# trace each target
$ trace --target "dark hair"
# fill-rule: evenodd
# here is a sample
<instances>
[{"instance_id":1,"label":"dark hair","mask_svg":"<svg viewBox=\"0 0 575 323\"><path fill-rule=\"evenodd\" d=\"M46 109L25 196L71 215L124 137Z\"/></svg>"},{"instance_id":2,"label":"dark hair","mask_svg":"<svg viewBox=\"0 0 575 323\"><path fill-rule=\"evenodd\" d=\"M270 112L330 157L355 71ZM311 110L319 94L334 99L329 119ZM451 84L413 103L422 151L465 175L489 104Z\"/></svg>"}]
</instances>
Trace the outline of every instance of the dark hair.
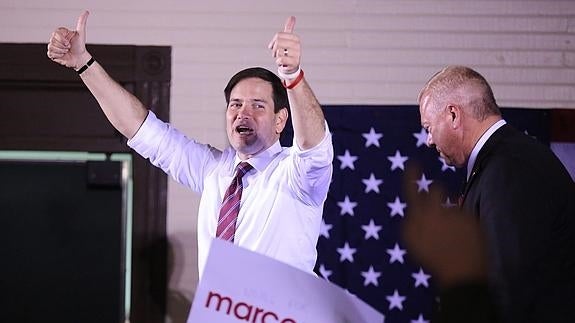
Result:
<instances>
[{"instance_id":1,"label":"dark hair","mask_svg":"<svg viewBox=\"0 0 575 323\"><path fill-rule=\"evenodd\" d=\"M278 76L266 69L259 67L251 67L243 70L235 74L229 81L224 90L227 105L229 104L231 91L242 80L249 78L258 78L268 82L271 84L273 93L274 109L275 114L283 108L287 108L289 112L289 103L287 94L287 90L286 90Z\"/></svg>"}]
</instances>

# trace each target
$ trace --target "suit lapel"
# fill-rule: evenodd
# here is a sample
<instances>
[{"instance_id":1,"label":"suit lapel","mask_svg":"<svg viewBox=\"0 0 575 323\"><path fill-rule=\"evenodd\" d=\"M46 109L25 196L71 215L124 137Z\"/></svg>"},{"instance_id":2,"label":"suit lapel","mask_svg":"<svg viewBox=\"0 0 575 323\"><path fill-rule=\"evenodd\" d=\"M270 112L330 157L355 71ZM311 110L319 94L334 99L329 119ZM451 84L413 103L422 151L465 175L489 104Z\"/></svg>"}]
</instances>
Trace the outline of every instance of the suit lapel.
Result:
<instances>
[{"instance_id":1,"label":"suit lapel","mask_svg":"<svg viewBox=\"0 0 575 323\"><path fill-rule=\"evenodd\" d=\"M475 162L471 173L469 178L465 183L462 193L461 202L462 207L466 199L468 193L474 182L479 176L481 172L488 160L494 149L502 139L508 135L512 129L509 125L505 124L495 131L491 136L485 143L479 152Z\"/></svg>"}]
</instances>

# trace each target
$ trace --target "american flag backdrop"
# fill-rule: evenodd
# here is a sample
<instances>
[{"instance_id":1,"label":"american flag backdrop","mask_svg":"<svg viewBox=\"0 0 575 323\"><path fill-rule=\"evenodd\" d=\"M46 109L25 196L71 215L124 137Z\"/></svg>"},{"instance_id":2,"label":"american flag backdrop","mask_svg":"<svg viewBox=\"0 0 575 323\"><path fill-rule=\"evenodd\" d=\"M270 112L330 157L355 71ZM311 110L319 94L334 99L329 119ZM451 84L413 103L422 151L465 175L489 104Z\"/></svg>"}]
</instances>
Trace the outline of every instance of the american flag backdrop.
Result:
<instances>
[{"instance_id":1,"label":"american flag backdrop","mask_svg":"<svg viewBox=\"0 0 575 323\"><path fill-rule=\"evenodd\" d=\"M417 182L413 183L423 195L434 185L443 185L450 195L444 202L446 206L454 205L463 181L464 171L446 165L435 150L426 146L426 133L421 127L417 106L324 106L324 112L332 133L335 152L333 177L325 207L318 247L318 258L316 269L318 275L347 290L384 314L386 323L421 323L430 321L432 309L437 301L437 292L432 275L411 259L400 237L400 226L408 208L402 190L402 177L408 163L416 162L422 171ZM514 126L537 136L544 141L548 141L548 115L544 110L508 109L504 113L504 118ZM289 143L290 139L283 138L282 142Z\"/></svg>"}]
</instances>

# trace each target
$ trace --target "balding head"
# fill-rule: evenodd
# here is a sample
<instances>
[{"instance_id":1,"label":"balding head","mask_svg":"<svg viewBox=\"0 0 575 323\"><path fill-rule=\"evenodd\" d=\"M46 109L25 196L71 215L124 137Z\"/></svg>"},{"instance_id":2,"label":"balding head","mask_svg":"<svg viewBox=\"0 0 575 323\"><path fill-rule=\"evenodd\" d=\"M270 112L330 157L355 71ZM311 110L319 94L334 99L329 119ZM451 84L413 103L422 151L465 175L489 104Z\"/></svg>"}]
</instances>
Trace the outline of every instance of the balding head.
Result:
<instances>
[{"instance_id":1,"label":"balding head","mask_svg":"<svg viewBox=\"0 0 575 323\"><path fill-rule=\"evenodd\" d=\"M461 66L448 66L437 73L429 80L419 94L418 101L421 105L423 99L428 97L435 107L440 107L446 104L455 104L459 106L467 112L471 116L481 122L488 117L495 115L500 116L501 114L496 102L491 88L484 77L469 67Z\"/></svg>"}]
</instances>

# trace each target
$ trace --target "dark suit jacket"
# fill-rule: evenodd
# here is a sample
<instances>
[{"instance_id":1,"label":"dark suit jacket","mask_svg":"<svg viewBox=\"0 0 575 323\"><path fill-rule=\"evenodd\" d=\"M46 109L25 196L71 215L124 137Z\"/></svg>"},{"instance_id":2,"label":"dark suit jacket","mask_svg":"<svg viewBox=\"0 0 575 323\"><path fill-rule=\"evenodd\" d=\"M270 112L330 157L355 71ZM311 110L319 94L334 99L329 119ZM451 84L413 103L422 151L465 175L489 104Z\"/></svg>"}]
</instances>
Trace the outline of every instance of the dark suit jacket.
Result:
<instances>
[{"instance_id":1,"label":"dark suit jacket","mask_svg":"<svg viewBox=\"0 0 575 323\"><path fill-rule=\"evenodd\" d=\"M489 255L489 285L505 321L510 322L575 322L575 184L562 164L549 148L508 125L504 125L491 136L478 154L472 173L464 191L463 208L478 217L486 233Z\"/></svg>"}]
</instances>

